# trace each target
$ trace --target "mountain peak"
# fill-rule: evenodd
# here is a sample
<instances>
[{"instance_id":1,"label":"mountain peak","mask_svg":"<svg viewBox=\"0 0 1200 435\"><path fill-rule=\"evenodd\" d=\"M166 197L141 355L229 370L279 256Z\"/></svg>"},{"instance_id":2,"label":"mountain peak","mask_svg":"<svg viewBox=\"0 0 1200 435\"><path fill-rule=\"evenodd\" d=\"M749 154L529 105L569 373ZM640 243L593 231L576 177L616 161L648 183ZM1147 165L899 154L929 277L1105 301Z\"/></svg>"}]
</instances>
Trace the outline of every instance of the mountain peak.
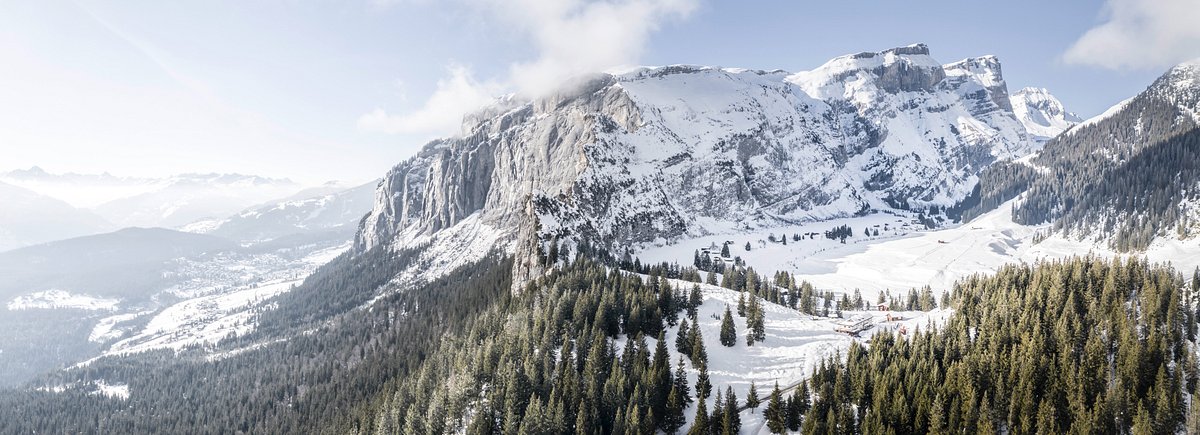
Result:
<instances>
[{"instance_id":1,"label":"mountain peak","mask_svg":"<svg viewBox=\"0 0 1200 435\"><path fill-rule=\"evenodd\" d=\"M1047 88L1033 87L1024 87L1014 92L1013 95L1045 95L1049 97L1050 93Z\"/></svg>"},{"instance_id":2,"label":"mountain peak","mask_svg":"<svg viewBox=\"0 0 1200 435\"><path fill-rule=\"evenodd\" d=\"M1043 142L1080 123L1082 119L1075 114L1066 110L1061 102L1045 88L1025 87L1013 93L1010 97L1014 113L1035 141Z\"/></svg>"},{"instance_id":3,"label":"mountain peak","mask_svg":"<svg viewBox=\"0 0 1200 435\"><path fill-rule=\"evenodd\" d=\"M905 46L889 49L884 51L883 54L908 55L928 55L930 54L928 46L923 43L916 43Z\"/></svg>"},{"instance_id":4,"label":"mountain peak","mask_svg":"<svg viewBox=\"0 0 1200 435\"><path fill-rule=\"evenodd\" d=\"M946 75L941 64L930 58L928 46L921 44L914 44L908 46L892 48L879 52L864 52L836 57L813 70L795 74L790 81L809 84L811 90L831 84L841 84L854 75L874 80L879 88L891 93L922 91L931 91Z\"/></svg>"}]
</instances>

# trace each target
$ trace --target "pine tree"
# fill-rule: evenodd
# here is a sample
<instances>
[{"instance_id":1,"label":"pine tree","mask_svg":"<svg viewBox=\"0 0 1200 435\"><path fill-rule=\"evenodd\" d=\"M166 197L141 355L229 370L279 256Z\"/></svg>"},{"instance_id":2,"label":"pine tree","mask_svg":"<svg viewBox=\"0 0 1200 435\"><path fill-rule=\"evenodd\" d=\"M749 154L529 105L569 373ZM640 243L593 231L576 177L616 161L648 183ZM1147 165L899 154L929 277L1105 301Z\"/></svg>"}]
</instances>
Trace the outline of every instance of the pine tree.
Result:
<instances>
[{"instance_id":1,"label":"pine tree","mask_svg":"<svg viewBox=\"0 0 1200 435\"><path fill-rule=\"evenodd\" d=\"M676 388L672 388L669 393L664 415L661 421L660 427L666 434L675 434L686 422L683 412L686 405L685 400L688 396L680 391Z\"/></svg>"},{"instance_id":2,"label":"pine tree","mask_svg":"<svg viewBox=\"0 0 1200 435\"><path fill-rule=\"evenodd\" d=\"M723 243L722 245L721 256L724 258L728 258L731 256L730 251L728 247L728 243Z\"/></svg>"},{"instance_id":3,"label":"pine tree","mask_svg":"<svg viewBox=\"0 0 1200 435\"><path fill-rule=\"evenodd\" d=\"M692 335L687 319L686 318L681 320L677 332L675 342L675 347L679 353L690 356L692 353L692 341L691 343Z\"/></svg>"},{"instance_id":4,"label":"pine tree","mask_svg":"<svg viewBox=\"0 0 1200 435\"><path fill-rule=\"evenodd\" d=\"M786 412L785 423L789 430L794 431L799 431L801 424L801 417L805 411L802 407L806 406L807 397L800 398L802 389L806 397L807 394L807 389L803 380L794 390L791 396L786 402Z\"/></svg>"},{"instance_id":5,"label":"pine tree","mask_svg":"<svg viewBox=\"0 0 1200 435\"><path fill-rule=\"evenodd\" d=\"M591 406L590 401L581 399L577 407L577 414L574 427L576 435L589 435L600 432L598 419L596 413L595 408Z\"/></svg>"},{"instance_id":6,"label":"pine tree","mask_svg":"<svg viewBox=\"0 0 1200 435\"><path fill-rule=\"evenodd\" d=\"M424 414L416 404L410 405L404 421L405 426L404 431L404 435L423 435L427 433L427 428L425 423ZM513 427L511 434L517 434L519 423L519 417L516 417L517 422L511 423Z\"/></svg>"},{"instance_id":7,"label":"pine tree","mask_svg":"<svg viewBox=\"0 0 1200 435\"><path fill-rule=\"evenodd\" d=\"M746 406L750 408L755 409L760 403L760 399L757 392L756 383L752 381L749 388L747 395L746 402Z\"/></svg>"},{"instance_id":8,"label":"pine tree","mask_svg":"<svg viewBox=\"0 0 1200 435\"><path fill-rule=\"evenodd\" d=\"M698 313L698 309L703 303L703 296L699 285L694 284L691 289L688 300L688 316L695 319Z\"/></svg>"},{"instance_id":9,"label":"pine tree","mask_svg":"<svg viewBox=\"0 0 1200 435\"><path fill-rule=\"evenodd\" d=\"M669 354L666 347L664 335L660 332L657 342L652 363L649 369L651 400L651 412L658 416L664 415L667 403L668 396L673 386L672 377L672 373L669 361Z\"/></svg>"},{"instance_id":10,"label":"pine tree","mask_svg":"<svg viewBox=\"0 0 1200 435\"><path fill-rule=\"evenodd\" d=\"M738 399L732 387L727 386L725 394L725 403L723 407L723 428L722 433L726 433L737 434L741 426L739 410ZM726 430L732 428L732 432Z\"/></svg>"},{"instance_id":11,"label":"pine tree","mask_svg":"<svg viewBox=\"0 0 1200 435\"><path fill-rule=\"evenodd\" d=\"M519 435L538 435L551 433L540 398L535 397L530 400L530 401L520 425Z\"/></svg>"},{"instance_id":12,"label":"pine tree","mask_svg":"<svg viewBox=\"0 0 1200 435\"><path fill-rule=\"evenodd\" d=\"M696 384L696 396L702 401L710 396L712 388L707 369L707 362L703 361L698 365L699 369L699 372Z\"/></svg>"},{"instance_id":13,"label":"pine tree","mask_svg":"<svg viewBox=\"0 0 1200 435\"><path fill-rule=\"evenodd\" d=\"M713 407L710 413L709 418L710 432L715 433L720 433L723 427L725 402L722 391L718 388L715 399L713 403Z\"/></svg>"},{"instance_id":14,"label":"pine tree","mask_svg":"<svg viewBox=\"0 0 1200 435\"><path fill-rule=\"evenodd\" d=\"M708 358L706 348L704 344L702 333L698 326L691 328L689 332L690 346L691 353L689 355L693 366L707 365Z\"/></svg>"},{"instance_id":15,"label":"pine tree","mask_svg":"<svg viewBox=\"0 0 1200 435\"><path fill-rule=\"evenodd\" d=\"M753 337L753 341L763 341L765 338L765 312L761 301L756 297L751 297L748 309L748 330Z\"/></svg>"},{"instance_id":16,"label":"pine tree","mask_svg":"<svg viewBox=\"0 0 1200 435\"><path fill-rule=\"evenodd\" d=\"M673 388L678 391L685 406L689 404L693 401L688 383L687 374L684 364L684 360L680 356L673 378Z\"/></svg>"},{"instance_id":17,"label":"pine tree","mask_svg":"<svg viewBox=\"0 0 1200 435\"><path fill-rule=\"evenodd\" d=\"M739 317L746 317L747 313L747 307L745 295L745 292L739 292L739 295L737 303L737 313Z\"/></svg>"},{"instance_id":18,"label":"pine tree","mask_svg":"<svg viewBox=\"0 0 1200 435\"><path fill-rule=\"evenodd\" d=\"M763 415L767 420L768 429L773 433L781 434L787 432L787 410L781 398L781 392L777 381L773 390L769 397L768 403Z\"/></svg>"},{"instance_id":19,"label":"pine tree","mask_svg":"<svg viewBox=\"0 0 1200 435\"><path fill-rule=\"evenodd\" d=\"M937 394L934 399L932 406L929 412L929 435L945 435L950 432L946 425L945 416L947 410L944 404L944 400L941 394Z\"/></svg>"},{"instance_id":20,"label":"pine tree","mask_svg":"<svg viewBox=\"0 0 1200 435\"><path fill-rule=\"evenodd\" d=\"M751 251L751 246L750 242L746 242L744 249L747 251Z\"/></svg>"},{"instance_id":21,"label":"pine tree","mask_svg":"<svg viewBox=\"0 0 1200 435\"><path fill-rule=\"evenodd\" d=\"M737 341L736 329L732 318L732 314L728 306L727 306L722 320L719 339L721 344L727 347L731 347L735 345Z\"/></svg>"},{"instance_id":22,"label":"pine tree","mask_svg":"<svg viewBox=\"0 0 1200 435\"><path fill-rule=\"evenodd\" d=\"M709 435L710 431L709 422L709 416L706 405L706 401L702 399L698 401L695 415L692 426L687 433L690 435Z\"/></svg>"},{"instance_id":23,"label":"pine tree","mask_svg":"<svg viewBox=\"0 0 1200 435\"><path fill-rule=\"evenodd\" d=\"M643 418L641 414L641 409L631 402L628 407L628 411L624 413L628 419L623 420L624 426L624 434L629 435L638 435L642 434L643 422Z\"/></svg>"},{"instance_id":24,"label":"pine tree","mask_svg":"<svg viewBox=\"0 0 1200 435\"><path fill-rule=\"evenodd\" d=\"M793 398L800 415L806 414L811 408L811 402L810 393L807 381L802 381L796 388L793 394Z\"/></svg>"}]
</instances>

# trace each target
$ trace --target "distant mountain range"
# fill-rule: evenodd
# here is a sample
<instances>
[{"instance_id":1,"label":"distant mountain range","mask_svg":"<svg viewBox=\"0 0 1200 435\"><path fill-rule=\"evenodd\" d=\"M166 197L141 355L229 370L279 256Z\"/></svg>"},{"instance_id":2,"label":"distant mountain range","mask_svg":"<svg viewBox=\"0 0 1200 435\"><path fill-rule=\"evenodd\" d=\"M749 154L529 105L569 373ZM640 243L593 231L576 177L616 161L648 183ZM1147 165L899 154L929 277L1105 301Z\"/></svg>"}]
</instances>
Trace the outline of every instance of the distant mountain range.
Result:
<instances>
[{"instance_id":1,"label":"distant mountain range","mask_svg":"<svg viewBox=\"0 0 1200 435\"><path fill-rule=\"evenodd\" d=\"M0 210L0 251L79 236L101 233L127 227L147 227L204 229L222 222L221 235L238 241L260 241L292 233L326 230L349 225L343 232L353 232L359 218L369 209L374 182L359 186L346 186L333 182L309 189L290 180L235 174L186 174L162 178L119 177L108 174L49 173L37 167L0 173L0 199L6 206ZM255 212L249 208L264 208Z\"/></svg>"},{"instance_id":2,"label":"distant mountain range","mask_svg":"<svg viewBox=\"0 0 1200 435\"><path fill-rule=\"evenodd\" d=\"M0 252L11 249L43 242L99 233L112 230L117 226L92 212L76 208L67 203L24 188L0 182L0 227Z\"/></svg>"},{"instance_id":3,"label":"distant mountain range","mask_svg":"<svg viewBox=\"0 0 1200 435\"><path fill-rule=\"evenodd\" d=\"M290 180L235 174L186 174L163 178L119 177L107 174L53 174L36 167L0 174L0 181L28 189L90 210L118 227L178 227L202 219L226 216L251 205L295 194L303 187Z\"/></svg>"},{"instance_id":4,"label":"distant mountain range","mask_svg":"<svg viewBox=\"0 0 1200 435\"><path fill-rule=\"evenodd\" d=\"M363 185L348 188L338 184L330 184L305 190L289 197L250 207L226 218L199 221L182 228L187 231L214 235L246 243L261 242L287 236L327 232L333 234L339 234L347 239L353 236L361 219L372 208L377 180Z\"/></svg>"}]
</instances>

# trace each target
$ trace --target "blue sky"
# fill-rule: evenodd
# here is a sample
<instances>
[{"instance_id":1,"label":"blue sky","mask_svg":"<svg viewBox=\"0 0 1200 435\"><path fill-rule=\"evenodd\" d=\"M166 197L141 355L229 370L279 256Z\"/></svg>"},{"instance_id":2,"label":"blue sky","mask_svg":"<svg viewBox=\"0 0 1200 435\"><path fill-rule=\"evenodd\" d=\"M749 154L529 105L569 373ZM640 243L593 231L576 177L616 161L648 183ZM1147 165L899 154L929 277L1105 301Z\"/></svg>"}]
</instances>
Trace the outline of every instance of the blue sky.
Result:
<instances>
[{"instance_id":1,"label":"blue sky","mask_svg":"<svg viewBox=\"0 0 1200 435\"><path fill-rule=\"evenodd\" d=\"M1086 118L1139 91L1171 64L1200 56L1198 0L1155 0L969 2L634 0L436 0L48 1L0 3L0 145L0 171L37 165L51 171L108 172L127 175L162 175L181 172L244 172L316 182L332 179L363 181L377 177L433 137L453 132L458 114L496 94L513 91L534 94L566 75L625 64L655 65L681 63L802 71L842 54L924 42L942 63L984 54L999 55L1011 91L1024 86L1047 87L1071 109Z\"/></svg>"}]
</instances>

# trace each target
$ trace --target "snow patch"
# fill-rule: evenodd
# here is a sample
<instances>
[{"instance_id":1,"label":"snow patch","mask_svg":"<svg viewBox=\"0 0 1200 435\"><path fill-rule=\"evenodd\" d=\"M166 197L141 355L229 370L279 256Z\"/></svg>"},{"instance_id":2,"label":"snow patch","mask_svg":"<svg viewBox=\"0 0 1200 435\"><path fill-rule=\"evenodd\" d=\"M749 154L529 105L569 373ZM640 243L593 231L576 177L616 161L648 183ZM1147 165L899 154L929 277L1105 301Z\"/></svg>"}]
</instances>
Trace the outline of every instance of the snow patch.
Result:
<instances>
[{"instance_id":1,"label":"snow patch","mask_svg":"<svg viewBox=\"0 0 1200 435\"><path fill-rule=\"evenodd\" d=\"M130 397L130 392L128 384L110 384L104 380L99 380L93 383L96 389L91 395L101 395L109 398L125 400Z\"/></svg>"},{"instance_id":2,"label":"snow patch","mask_svg":"<svg viewBox=\"0 0 1200 435\"><path fill-rule=\"evenodd\" d=\"M97 311L106 310L110 311L118 308L121 299L102 298L79 294L73 294L65 290L57 289L51 289L16 297L7 304L7 309L11 311L34 309L76 309Z\"/></svg>"}]
</instances>

